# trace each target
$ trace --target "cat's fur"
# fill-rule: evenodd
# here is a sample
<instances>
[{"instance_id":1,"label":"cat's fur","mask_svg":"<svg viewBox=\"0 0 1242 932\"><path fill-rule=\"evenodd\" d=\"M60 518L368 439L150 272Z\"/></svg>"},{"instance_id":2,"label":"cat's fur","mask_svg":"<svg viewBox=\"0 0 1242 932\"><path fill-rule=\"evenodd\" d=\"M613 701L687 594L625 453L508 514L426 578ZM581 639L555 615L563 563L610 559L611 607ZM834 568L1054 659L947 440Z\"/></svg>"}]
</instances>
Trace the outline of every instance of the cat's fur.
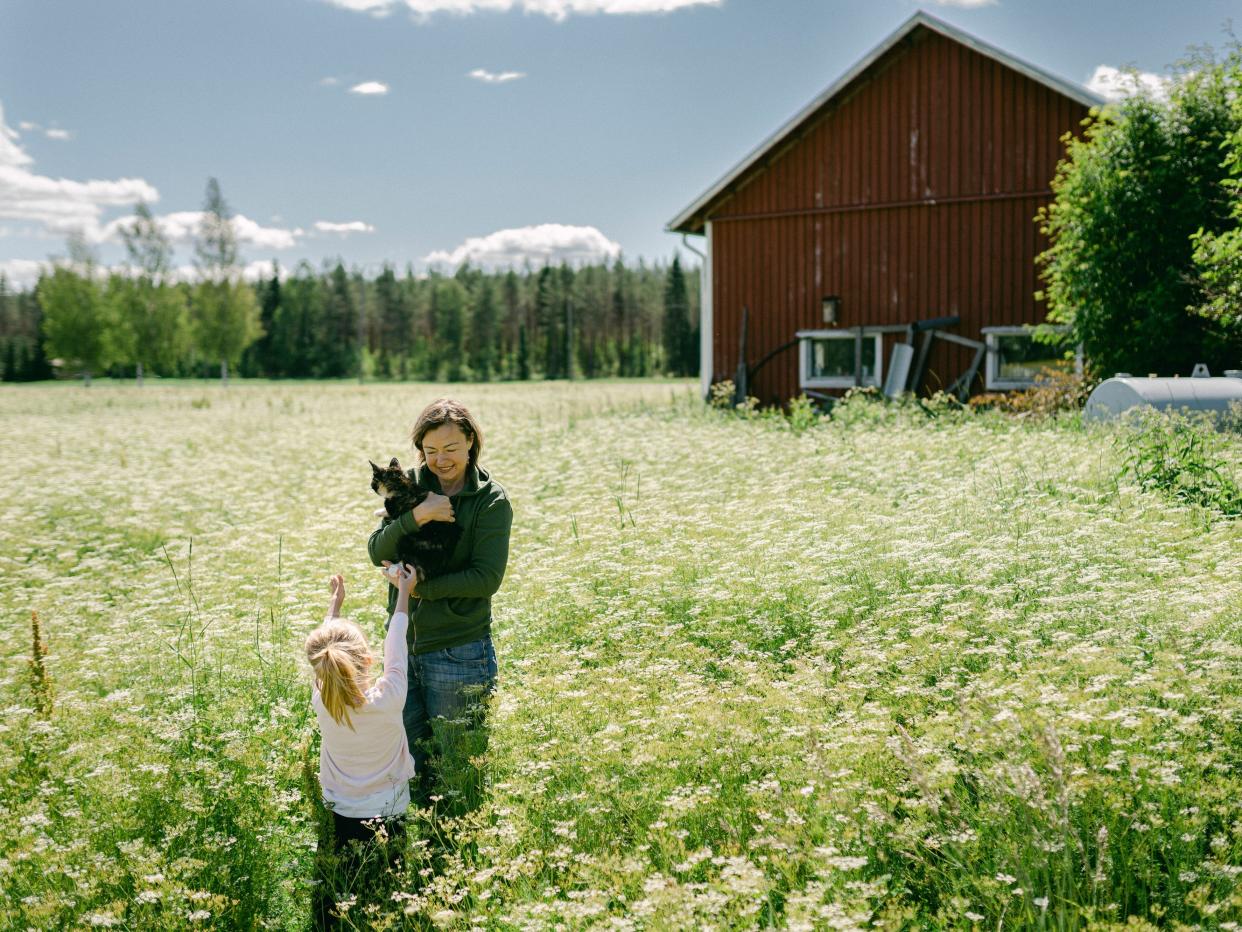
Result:
<instances>
[{"instance_id":1,"label":"cat's fur","mask_svg":"<svg viewBox=\"0 0 1242 932\"><path fill-rule=\"evenodd\" d=\"M461 535L461 527L455 522L431 521L423 525L415 535L404 536L398 544L397 561L410 564L415 568L419 581L440 575L447 571L448 563ZM390 519L395 519L423 502L430 492L418 485L413 470L407 472L402 469L398 459L394 457L386 468L370 462L373 472L371 488L383 498L386 512Z\"/></svg>"}]
</instances>

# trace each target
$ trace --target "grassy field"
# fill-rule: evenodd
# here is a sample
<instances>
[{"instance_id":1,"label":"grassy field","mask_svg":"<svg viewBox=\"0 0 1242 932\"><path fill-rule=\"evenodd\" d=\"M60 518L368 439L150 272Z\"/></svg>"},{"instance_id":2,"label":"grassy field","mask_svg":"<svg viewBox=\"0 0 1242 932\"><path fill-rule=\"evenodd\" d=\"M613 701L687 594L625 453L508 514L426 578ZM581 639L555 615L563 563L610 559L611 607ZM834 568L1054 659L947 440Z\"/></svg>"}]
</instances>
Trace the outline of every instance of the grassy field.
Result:
<instances>
[{"instance_id":1,"label":"grassy field","mask_svg":"<svg viewBox=\"0 0 1242 932\"><path fill-rule=\"evenodd\" d=\"M515 502L512 558L495 606L501 674L486 751L448 761L437 807L415 817L404 866L380 905L342 895L346 927L478 929L918 929L1239 928L1242 903L1242 523L1141 490L1119 475L1123 455L1107 431L849 405L838 419L795 432L783 421L722 415L697 405L687 382L455 387L484 425L488 465ZM384 585L364 554L375 505L366 459L408 454L407 428L435 386L210 383L97 385L0 389L0 678L0 928L307 928L314 876L315 814L305 778L314 723L300 641L322 615L329 572L344 572L351 591L344 610L379 639ZM1212 439L1212 455L1242 476L1237 437ZM47 652L32 650L31 611L37 611Z\"/></svg>"}]
</instances>

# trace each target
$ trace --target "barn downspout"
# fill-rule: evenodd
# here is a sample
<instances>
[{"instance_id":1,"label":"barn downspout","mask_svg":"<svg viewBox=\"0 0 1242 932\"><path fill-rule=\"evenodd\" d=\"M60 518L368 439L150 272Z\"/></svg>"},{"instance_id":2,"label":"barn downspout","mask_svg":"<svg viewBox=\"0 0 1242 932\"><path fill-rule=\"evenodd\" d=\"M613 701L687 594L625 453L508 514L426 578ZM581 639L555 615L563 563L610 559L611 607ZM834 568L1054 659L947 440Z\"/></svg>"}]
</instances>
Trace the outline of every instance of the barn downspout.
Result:
<instances>
[{"instance_id":1,"label":"barn downspout","mask_svg":"<svg viewBox=\"0 0 1242 932\"><path fill-rule=\"evenodd\" d=\"M687 249L696 255L703 261L705 258L704 254L688 242L689 233L682 233L682 243Z\"/></svg>"}]
</instances>

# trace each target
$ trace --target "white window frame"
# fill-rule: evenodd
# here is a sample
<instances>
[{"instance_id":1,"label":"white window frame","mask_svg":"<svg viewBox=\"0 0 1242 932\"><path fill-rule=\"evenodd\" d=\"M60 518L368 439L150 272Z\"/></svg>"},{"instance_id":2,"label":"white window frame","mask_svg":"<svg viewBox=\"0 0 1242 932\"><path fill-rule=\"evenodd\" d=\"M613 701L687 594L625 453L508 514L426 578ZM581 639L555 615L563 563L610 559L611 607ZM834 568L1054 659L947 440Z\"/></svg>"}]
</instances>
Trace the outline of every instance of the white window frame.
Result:
<instances>
[{"instance_id":1,"label":"white window frame","mask_svg":"<svg viewBox=\"0 0 1242 932\"><path fill-rule=\"evenodd\" d=\"M986 343L985 380L985 390L1007 390L1032 388L1035 383L1035 379L1000 379L999 374L999 336L1026 335L1033 339L1034 325L1007 325L980 328ZM1081 376L1083 369L1083 356L1081 344L1076 348L1075 361L1075 372ZM1069 332L1068 326L1054 325L1050 328L1057 332Z\"/></svg>"},{"instance_id":2,"label":"white window frame","mask_svg":"<svg viewBox=\"0 0 1242 932\"><path fill-rule=\"evenodd\" d=\"M799 340L799 382L801 388L850 388L855 386L854 375L810 378L808 374L811 368L812 339L840 339L854 342L856 335L855 329L838 329L798 331L795 335ZM874 339L875 347L872 377L863 376L861 385L865 387L880 387L883 383L883 334L879 332L868 333L864 327L863 339Z\"/></svg>"}]
</instances>

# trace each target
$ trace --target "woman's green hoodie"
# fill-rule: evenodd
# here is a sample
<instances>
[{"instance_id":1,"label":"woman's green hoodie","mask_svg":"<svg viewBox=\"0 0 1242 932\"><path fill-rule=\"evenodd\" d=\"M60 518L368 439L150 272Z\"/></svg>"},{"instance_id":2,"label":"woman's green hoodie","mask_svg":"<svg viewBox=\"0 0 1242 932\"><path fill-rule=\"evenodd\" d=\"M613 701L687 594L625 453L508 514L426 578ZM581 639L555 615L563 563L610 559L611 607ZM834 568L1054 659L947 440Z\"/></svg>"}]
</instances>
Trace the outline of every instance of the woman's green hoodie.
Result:
<instances>
[{"instance_id":1,"label":"woman's green hoodie","mask_svg":"<svg viewBox=\"0 0 1242 932\"><path fill-rule=\"evenodd\" d=\"M409 634L411 652L419 654L467 643L489 634L491 619L491 596L498 590L506 568L513 511L503 488L484 470L472 465L467 472L462 490L450 499L461 536L450 560L448 572L417 585L418 601L411 608ZM371 534L368 544L369 559L378 567L384 560L395 561L400 538L421 532L409 510L394 520L384 517L378 529ZM418 468L417 479L422 488L441 493L438 477L424 465ZM397 601L397 588L389 586L388 610L390 617Z\"/></svg>"}]
</instances>

